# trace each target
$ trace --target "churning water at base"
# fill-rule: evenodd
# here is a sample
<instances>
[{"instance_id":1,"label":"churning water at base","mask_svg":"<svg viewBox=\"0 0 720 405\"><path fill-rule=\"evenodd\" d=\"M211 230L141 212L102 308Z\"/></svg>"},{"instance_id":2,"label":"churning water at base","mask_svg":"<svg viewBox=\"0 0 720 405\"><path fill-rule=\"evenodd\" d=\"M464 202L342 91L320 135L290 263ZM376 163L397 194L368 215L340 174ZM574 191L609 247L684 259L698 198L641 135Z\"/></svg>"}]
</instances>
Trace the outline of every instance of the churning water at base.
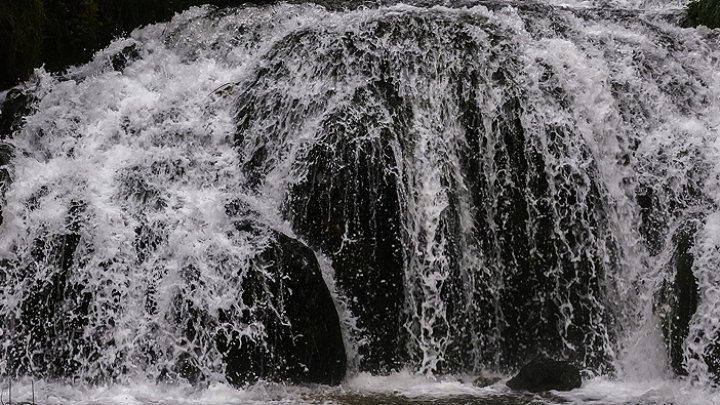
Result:
<instances>
[{"instance_id":1,"label":"churning water at base","mask_svg":"<svg viewBox=\"0 0 720 405\"><path fill-rule=\"evenodd\" d=\"M3 206L0 233L0 309L5 393L10 376L36 375L35 394L44 403L419 403L717 403L720 372L720 154L720 55L716 33L678 27L664 4L577 4L480 2L453 7L397 5L336 11L310 4L219 10L198 7L111 44L90 62L57 77L40 70L26 86L29 114L0 148ZM311 261L319 269L339 315L349 374L338 387L251 381L300 375L302 380L332 379L322 365L304 364L282 350L308 337L292 329L299 320L290 270ZM507 375L535 355L542 352L581 364L586 378L582 390L536 396L513 393L500 382L484 388L473 386L473 376L488 371ZM14 399L30 399L30 380L19 376L12 389ZM250 381L244 390L229 386ZM296 252L282 257L282 246ZM292 332L289 343L277 337Z\"/></svg>"},{"instance_id":2,"label":"churning water at base","mask_svg":"<svg viewBox=\"0 0 720 405\"><path fill-rule=\"evenodd\" d=\"M82 405L139 405L143 404L172 405L237 405L264 404L388 405L429 404L454 405L526 405L579 404L667 405L672 404L717 405L717 392L677 381L641 381L631 382L611 381L601 378L585 381L582 388L568 392L552 392L537 394L512 392L501 382L483 388L477 387L468 382L469 377L452 377L430 378L407 372L402 372L389 376L373 376L363 373L350 378L338 387L318 386L291 386L267 383L260 383L241 390L219 383L201 389L184 384L165 385L146 382L140 382L129 385L117 384L90 388L64 383L35 382L35 399L37 404ZM29 379L16 382L13 392L13 401L31 401L33 393ZM7 402L7 390L3 396Z\"/></svg>"}]
</instances>

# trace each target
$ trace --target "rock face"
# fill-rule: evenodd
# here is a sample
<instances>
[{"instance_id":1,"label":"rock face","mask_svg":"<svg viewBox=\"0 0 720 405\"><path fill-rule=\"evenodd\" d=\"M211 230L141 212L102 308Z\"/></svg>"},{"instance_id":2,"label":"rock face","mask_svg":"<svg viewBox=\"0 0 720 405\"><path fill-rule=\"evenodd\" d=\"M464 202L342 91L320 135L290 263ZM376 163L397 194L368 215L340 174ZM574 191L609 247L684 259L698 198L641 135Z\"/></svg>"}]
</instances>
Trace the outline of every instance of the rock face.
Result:
<instances>
[{"instance_id":1,"label":"rock face","mask_svg":"<svg viewBox=\"0 0 720 405\"><path fill-rule=\"evenodd\" d=\"M505 384L511 388L517 390L524 390L532 392L538 392L551 390L568 391L580 387L582 382L579 369L568 362L555 360L545 357L538 357L520 369L519 373Z\"/></svg>"},{"instance_id":2,"label":"rock face","mask_svg":"<svg viewBox=\"0 0 720 405\"><path fill-rule=\"evenodd\" d=\"M81 235L89 226L86 203L75 200L68 211L66 233L36 239L32 254L34 262L49 274L47 279L35 277L35 269L15 262L0 262L7 271L0 281L18 280L22 286L18 310L0 318L5 330L3 338L8 345L6 361L10 375L31 375L48 378L78 378L96 381L111 379L126 371L123 358L142 358L150 376L169 380L181 378L193 383L206 380L209 372L225 372L228 382L240 386L259 379L305 383L337 384L345 377L347 359L338 315L313 251L300 241L252 221L234 221L237 235L245 235L250 240L268 240L265 248L246 257L250 264L241 275L239 269L231 269L222 275L228 284L241 277L240 294L234 297L239 306L224 305L214 311L197 298L210 276L195 265L187 265L180 273L179 282L159 277L145 294L145 316L155 320L177 342L181 342L181 351L165 344L163 339L149 341L147 350L128 347L111 338L117 330L112 311L124 301L120 291L112 290L113 305L105 302L106 296L92 288L92 283L85 275L89 272L109 272L112 264L90 266L92 252ZM138 260L142 261L166 243L161 235L148 236L149 230L138 230ZM117 362L85 361L99 358L99 349L108 347L117 353ZM99 308L112 314L106 316L104 325L95 325ZM262 335L241 334L237 331L248 331L248 324L264 330ZM173 289L173 285L182 285L168 296L160 296L160 291ZM170 299L169 309L160 307L164 299ZM214 360L202 362L209 356L214 356Z\"/></svg>"},{"instance_id":3,"label":"rock face","mask_svg":"<svg viewBox=\"0 0 720 405\"><path fill-rule=\"evenodd\" d=\"M82 218L87 206L83 201L72 201L66 217L67 232L33 240L32 262L25 264L9 261L3 262L4 276L20 285L22 293L17 315L2 317L0 321L6 329L7 359L9 374L46 376L53 378L73 375L79 368L78 358L84 356L85 342L94 338L83 333L88 323L88 315L93 296L85 291L85 285L75 277L74 271L78 264L75 255L81 243L80 233L85 224ZM47 272L47 278L36 277L39 267ZM38 195L30 204L37 204ZM33 353L32 359L28 359L27 353Z\"/></svg>"},{"instance_id":4,"label":"rock face","mask_svg":"<svg viewBox=\"0 0 720 405\"><path fill-rule=\"evenodd\" d=\"M8 168L9 169L8 165L13 156L13 151L11 146L4 143L0 143L0 226L3 222L2 208L5 203L5 193L11 182L11 179Z\"/></svg>"},{"instance_id":5,"label":"rock face","mask_svg":"<svg viewBox=\"0 0 720 405\"><path fill-rule=\"evenodd\" d=\"M295 227L312 243L322 248L332 258L339 283L354 299L351 306L362 328L367 331L363 338L369 343L361 347L362 367L367 370L386 372L397 368L401 357L399 335L404 298L401 223L401 212L390 144L392 137L389 131L382 134L381 139L355 142L349 140L366 138L374 123L371 118L351 109L339 112L337 116L358 116L364 119L354 123L352 133L345 133L330 124L342 118L335 117L327 123L328 131L336 142L334 148L315 147L311 155L314 159L309 163L310 173L306 181L294 188L291 200L294 206L293 215ZM369 91L384 97L393 98L389 84L374 84Z\"/></svg>"},{"instance_id":6,"label":"rock face","mask_svg":"<svg viewBox=\"0 0 720 405\"><path fill-rule=\"evenodd\" d=\"M34 96L19 87L8 90L4 100L0 104L0 141L11 136L13 132L21 128L22 124L22 118L32 112L33 104L37 101Z\"/></svg>"},{"instance_id":7,"label":"rock face","mask_svg":"<svg viewBox=\"0 0 720 405\"><path fill-rule=\"evenodd\" d=\"M674 250L672 258L668 265L670 277L665 282L660 294L659 312L662 323L662 329L672 370L678 375L686 375L687 372L683 363L683 344L689 334L689 325L698 305L698 286L697 281L692 271L694 258L691 250L693 246L697 226L695 221L689 221L676 232L673 238Z\"/></svg>"},{"instance_id":8,"label":"rock face","mask_svg":"<svg viewBox=\"0 0 720 405\"><path fill-rule=\"evenodd\" d=\"M315 248L322 251L332 260L339 286L350 298L349 307L356 316L364 343L359 347L360 367L363 371L388 372L401 367L404 348L400 337L404 301L404 272L402 230L401 226L403 213L399 198L397 161L393 152L397 139L404 137L411 112L398 93L398 84L391 79L379 79L370 81L353 92L352 101L329 112L320 123L319 133L325 134L325 141L314 145L299 163L307 168L307 176L292 187L287 198L286 209L297 233L301 235ZM260 183L272 163L273 149L287 135L281 125L274 125L261 142L253 143L253 127L268 117L305 116L322 107L323 99L313 100L310 105L293 103L282 94L275 95L276 83L297 78L285 67L271 71L260 70L254 85L239 97L239 118L236 142L242 150L246 148L244 168L254 183ZM296 41L303 44L319 40L317 33L310 32L289 36L274 53L277 61L291 60L297 57L294 52L315 52L293 46ZM269 112L261 108L277 103L266 99L278 96L277 109ZM372 71L371 67L363 65L360 71ZM376 58L370 58L369 64L377 63Z\"/></svg>"},{"instance_id":9,"label":"rock face","mask_svg":"<svg viewBox=\"0 0 720 405\"><path fill-rule=\"evenodd\" d=\"M268 336L266 341L257 343L244 337L239 337L229 340L220 335L217 342L220 351L225 353L226 371L229 382L239 385L259 378L284 381L338 384L344 377L346 369L346 355L338 317L330 294L323 280L319 266L313 251L302 243L276 231L274 241L264 253L262 259L276 276L276 283L269 285L269 291L265 291L250 278L247 283L247 296L242 297L246 304L252 303L259 294L270 294L274 301L284 300L283 304L290 324L285 324L272 313L261 314Z\"/></svg>"},{"instance_id":10,"label":"rock face","mask_svg":"<svg viewBox=\"0 0 720 405\"><path fill-rule=\"evenodd\" d=\"M385 17L363 27L360 33L336 33L313 29L294 32L275 44L264 65L257 69L238 96L236 142L250 187L262 189L266 178L284 178L300 174L288 187L283 207L296 232L332 260L339 288L348 298L348 307L357 318L360 370L384 373L412 362L435 372L468 371L478 364L519 367L538 347L560 357L571 357L601 369L608 361L604 349L609 333L604 325L610 319L602 298L602 279L615 263L603 259L615 244L605 225L605 206L590 149L574 144L578 136L571 127L548 125L539 133L523 124L526 100L515 86L517 73L508 67L516 63L501 47L484 47L465 34L462 25L419 15ZM429 54L446 56L446 41L453 44L449 64L437 70L420 62ZM456 127L456 135L441 136L421 117L430 117L441 127ZM549 68L544 78L548 93L554 94L558 74ZM499 101L491 108L481 103L490 87ZM407 71L417 71L413 90L403 85ZM299 147L293 137L300 125L308 136ZM438 85L445 89L441 99L426 98ZM457 106L457 121L453 114L437 114L449 105ZM394 53L394 49L423 49L422 54ZM328 42L328 49L319 54L313 46ZM584 165L567 165L568 153ZM567 292L561 299L556 292L560 283ZM487 57L493 61L490 73L484 68ZM573 303L571 313L565 310L567 301ZM560 331L558 324L572 324Z\"/></svg>"},{"instance_id":11,"label":"rock face","mask_svg":"<svg viewBox=\"0 0 720 405\"><path fill-rule=\"evenodd\" d=\"M139 58L139 52L136 44L130 44L114 55L111 59L111 64L114 71L122 72L127 66L131 62Z\"/></svg>"}]
</instances>

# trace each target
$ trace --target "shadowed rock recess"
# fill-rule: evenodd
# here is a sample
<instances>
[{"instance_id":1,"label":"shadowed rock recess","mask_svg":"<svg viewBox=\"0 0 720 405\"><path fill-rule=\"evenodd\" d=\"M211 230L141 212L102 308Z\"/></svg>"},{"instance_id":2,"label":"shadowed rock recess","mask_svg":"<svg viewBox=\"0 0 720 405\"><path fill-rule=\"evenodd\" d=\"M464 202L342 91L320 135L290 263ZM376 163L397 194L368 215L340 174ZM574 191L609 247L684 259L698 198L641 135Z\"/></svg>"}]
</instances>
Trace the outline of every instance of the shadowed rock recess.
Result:
<instances>
[{"instance_id":1,"label":"shadowed rock recess","mask_svg":"<svg viewBox=\"0 0 720 405\"><path fill-rule=\"evenodd\" d=\"M525 112L534 108L525 89L518 85L521 63L513 50L520 45L507 29L481 17L456 18L439 13L410 11L362 22L342 33L310 28L289 34L275 44L239 94L237 143L254 186L261 188L262 179L280 167L287 154L300 178L289 187L284 207L297 232L332 259L339 286L348 295L365 343L360 348L362 370L390 371L412 359L433 370L460 371L481 363L505 367L521 365L540 348L586 361L588 366L603 367L607 359L603 347L611 338L605 324L611 318L603 303L603 281L608 263L602 257L615 243L605 228L605 211L592 154L569 125L530 122ZM560 111L570 111L551 66L542 66L540 92L551 96L545 101ZM292 137L309 132L313 140L295 147ZM562 163L569 155L586 163L582 169ZM567 321L571 324L559 333L558 324ZM561 308L572 302L572 316Z\"/></svg>"},{"instance_id":2,"label":"shadowed rock recess","mask_svg":"<svg viewBox=\"0 0 720 405\"><path fill-rule=\"evenodd\" d=\"M720 88L711 56L718 46L700 32L672 26L663 12L487 1L454 8L393 5L341 10L306 4L189 10L165 24L146 27L98 52L92 61L59 77L40 71L20 88L5 93L0 122L0 187L3 219L0 235L0 318L2 325L0 363L9 375L77 379L87 382L138 380L246 384L259 380L337 384L350 372L384 374L407 368L423 374L513 372L543 355L562 381L539 381L537 390L578 387L580 375L622 375L621 366L663 376L666 368L702 383L720 380L720 327L717 323L720 229L717 135ZM668 364L655 365L637 354L667 351Z\"/></svg>"},{"instance_id":3,"label":"shadowed rock recess","mask_svg":"<svg viewBox=\"0 0 720 405\"><path fill-rule=\"evenodd\" d=\"M580 370L568 362L558 361L543 357L537 357L521 368L518 374L512 378L506 383L508 387L517 390L524 390L532 392L539 392L552 390L567 391L581 387L581 379Z\"/></svg>"},{"instance_id":4,"label":"shadowed rock recess","mask_svg":"<svg viewBox=\"0 0 720 405\"><path fill-rule=\"evenodd\" d=\"M247 219L247 215L241 220L232 222L235 229L232 236L239 244L245 238L265 238L267 245L254 256L248 257L250 267L243 269L228 268L221 275L230 287L238 282L240 294L234 299L245 307L231 306L211 314L207 304L196 300L196 295L207 286L200 265L189 264L178 271L179 283L170 298L170 308L166 316L178 340L170 361L158 370L160 380L182 378L196 384L206 378L204 364L196 357L218 352L222 357L229 382L240 385L262 378L268 380L337 384L344 378L346 367L346 355L337 313L313 252L302 243L281 233L270 231ZM93 268L91 263L77 262L76 258L94 247L82 237L89 225L86 202L72 201L67 215L65 233L35 239L29 264L3 263L10 270L5 277L18 277L17 271L26 274L48 273L46 278L27 277L21 286L19 312L2 319L7 328L6 340L9 344L5 360L14 373L53 377L93 374L93 381L116 378L129 371L123 366L122 347L116 347L112 332L116 322L112 315L105 319L104 312L122 312L121 302L129 292L114 287L106 298L103 291L91 291L82 272L105 271L121 263L104 262ZM135 244L141 261L168 243L165 236L156 234L149 226L136 228ZM144 298L146 316L162 312L157 283L168 273L154 275L158 280L149 286ZM84 359L98 360L101 344L116 350L118 358L100 370L96 364L85 364ZM162 363L164 347L145 346L140 354L152 363ZM235 201L227 205L228 215L235 218L242 203ZM262 328L257 335L238 329L242 325L256 325ZM214 340L202 341L207 331L213 332ZM83 333L91 328L95 335Z\"/></svg>"}]
</instances>

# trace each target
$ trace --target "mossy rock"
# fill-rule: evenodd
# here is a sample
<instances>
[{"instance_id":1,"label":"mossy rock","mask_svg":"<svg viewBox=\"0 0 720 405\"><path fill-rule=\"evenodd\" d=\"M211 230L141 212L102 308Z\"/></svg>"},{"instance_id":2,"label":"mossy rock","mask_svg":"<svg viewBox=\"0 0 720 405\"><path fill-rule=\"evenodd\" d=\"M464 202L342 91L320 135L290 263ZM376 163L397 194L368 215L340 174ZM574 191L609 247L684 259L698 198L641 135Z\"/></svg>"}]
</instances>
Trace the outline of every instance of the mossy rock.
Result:
<instances>
[{"instance_id":1,"label":"mossy rock","mask_svg":"<svg viewBox=\"0 0 720 405\"><path fill-rule=\"evenodd\" d=\"M709 28L716 28L720 27L720 0L700 0L696 1L693 1L688 4L686 25L691 26L705 25Z\"/></svg>"}]
</instances>

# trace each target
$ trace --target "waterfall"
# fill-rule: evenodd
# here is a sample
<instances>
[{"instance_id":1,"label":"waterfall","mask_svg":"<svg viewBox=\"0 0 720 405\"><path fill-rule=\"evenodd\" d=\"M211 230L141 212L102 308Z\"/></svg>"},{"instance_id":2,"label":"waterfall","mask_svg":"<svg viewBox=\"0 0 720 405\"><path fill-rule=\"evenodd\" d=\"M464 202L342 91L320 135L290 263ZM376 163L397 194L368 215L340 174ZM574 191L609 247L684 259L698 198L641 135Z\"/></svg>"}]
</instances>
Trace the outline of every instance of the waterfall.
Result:
<instances>
[{"instance_id":1,"label":"waterfall","mask_svg":"<svg viewBox=\"0 0 720 405\"><path fill-rule=\"evenodd\" d=\"M2 95L5 107L20 99L22 109L3 108L4 133L0 151L2 224L0 228L0 369L13 376L76 378L87 382L153 380L245 383L259 378L336 383L346 371L383 374L405 369L434 376L456 373L511 372L541 353L579 363L587 375L609 375L624 379L679 376L703 386L720 383L720 150L720 68L717 33L677 26L676 4L649 1L547 2L476 1L358 6L298 4L221 9L193 8L164 23L141 28L60 75L38 70L31 80Z\"/></svg>"}]
</instances>

